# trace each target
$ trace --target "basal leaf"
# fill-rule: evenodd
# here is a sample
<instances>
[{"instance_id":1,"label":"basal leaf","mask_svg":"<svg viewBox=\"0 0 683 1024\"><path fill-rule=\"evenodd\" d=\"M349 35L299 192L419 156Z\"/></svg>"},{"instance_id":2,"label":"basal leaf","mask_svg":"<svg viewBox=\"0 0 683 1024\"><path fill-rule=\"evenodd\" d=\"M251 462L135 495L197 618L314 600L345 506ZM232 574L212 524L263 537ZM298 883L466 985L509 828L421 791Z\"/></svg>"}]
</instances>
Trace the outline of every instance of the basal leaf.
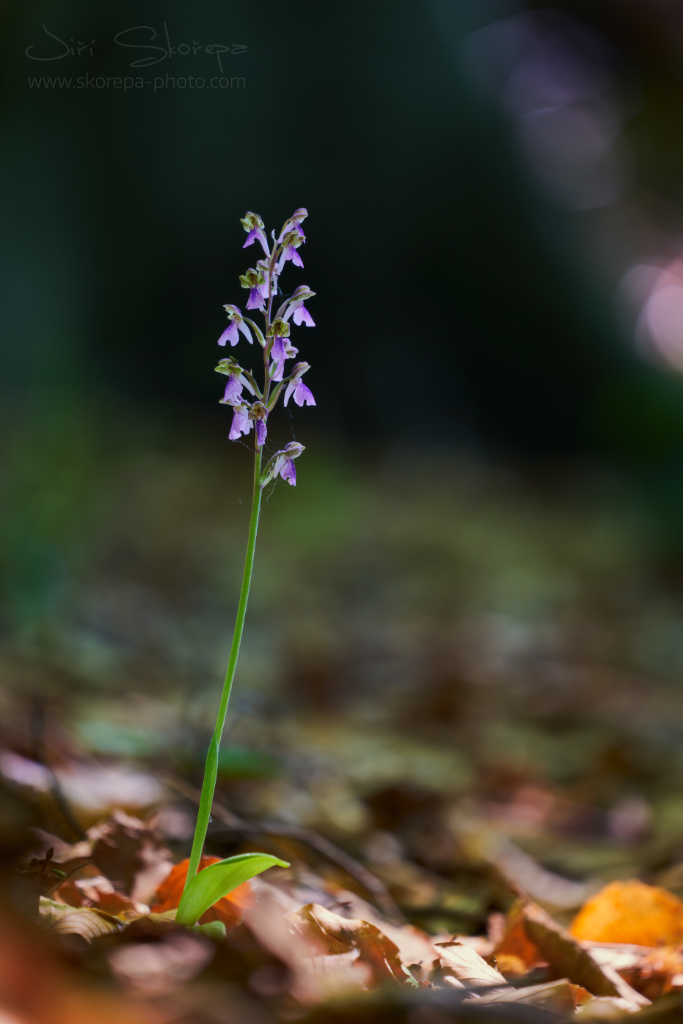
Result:
<instances>
[{"instance_id":1,"label":"basal leaf","mask_svg":"<svg viewBox=\"0 0 683 1024\"><path fill-rule=\"evenodd\" d=\"M213 921L202 924L192 926L192 930L203 934L213 939L222 939L226 937L227 931L225 923L221 921Z\"/></svg>"},{"instance_id":2,"label":"basal leaf","mask_svg":"<svg viewBox=\"0 0 683 1024\"><path fill-rule=\"evenodd\" d=\"M186 925L194 925L208 909L238 886L260 873L273 866L289 867L288 863L270 855L259 853L248 853L223 860L204 868L192 880L183 894L176 915L176 922Z\"/></svg>"}]
</instances>

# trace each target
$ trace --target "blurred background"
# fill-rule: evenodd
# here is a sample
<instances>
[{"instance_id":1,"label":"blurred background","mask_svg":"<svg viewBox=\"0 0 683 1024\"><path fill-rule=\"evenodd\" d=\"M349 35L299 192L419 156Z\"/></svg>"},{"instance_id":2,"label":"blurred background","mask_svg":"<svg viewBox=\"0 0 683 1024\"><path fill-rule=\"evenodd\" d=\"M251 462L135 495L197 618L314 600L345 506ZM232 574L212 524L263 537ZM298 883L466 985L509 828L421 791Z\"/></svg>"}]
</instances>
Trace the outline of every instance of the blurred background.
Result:
<instances>
[{"instance_id":1,"label":"blurred background","mask_svg":"<svg viewBox=\"0 0 683 1024\"><path fill-rule=\"evenodd\" d=\"M469 799L540 853L537 825L575 839L543 854L570 875L598 869L582 857L587 836L604 875L625 870L635 841L679 842L683 636L683 10L677 0L528 3L512 0L433 0L429 3L192 3L6 0L0 15L2 102L2 470L0 659L3 711L6 780L23 786L25 763L86 764L91 790L66 790L73 812L84 826L127 794L91 793L96 768L127 758L198 780L230 640L249 508L250 451L228 441L229 417L214 368L226 302L244 303L237 277L254 261L238 218L253 209L275 228L300 205L309 208L303 272L288 267L286 285L309 284L316 330L297 330L317 405L283 417L269 430L274 450L294 437L306 445L295 490L278 483L265 504L251 604L222 768L224 792L242 812L310 824L381 861L385 836L407 820L413 858L437 868L453 851L424 830L422 814Z\"/></svg>"}]
</instances>

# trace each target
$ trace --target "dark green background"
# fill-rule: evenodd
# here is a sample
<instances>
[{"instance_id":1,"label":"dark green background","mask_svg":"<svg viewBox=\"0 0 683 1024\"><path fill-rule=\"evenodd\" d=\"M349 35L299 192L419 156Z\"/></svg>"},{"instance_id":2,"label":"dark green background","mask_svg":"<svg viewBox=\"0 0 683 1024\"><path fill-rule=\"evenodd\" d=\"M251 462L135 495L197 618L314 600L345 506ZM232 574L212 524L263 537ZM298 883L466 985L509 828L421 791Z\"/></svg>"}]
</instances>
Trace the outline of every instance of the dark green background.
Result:
<instances>
[{"instance_id":1,"label":"dark green background","mask_svg":"<svg viewBox=\"0 0 683 1024\"><path fill-rule=\"evenodd\" d=\"M473 31L526 9L495 2L351 3L165 4L139 0L133 3L6 4L2 25L4 339L1 375L15 416L23 417L36 389L110 404L110 416L143 408L173 415L205 416L218 388L210 372L224 301L242 301L236 275L245 268L239 215L256 208L272 226L302 203L310 212L305 279L319 294L313 305L320 329L305 339L311 385L319 396L318 423L349 437L464 443L493 452L559 453L598 452L601 457L676 458L683 438L679 385L644 367L614 312L614 281L599 278L588 257L592 212L568 212L547 196L520 154L506 111L468 73L462 53ZM623 130L636 157L630 201L655 194L672 205L680 196L682 63L671 37L678 20L674 8L602 3L555 5L605 43L617 92L637 100ZM28 74L115 76L138 74L127 65L139 53L116 45L118 31L150 25L163 43L165 22L172 42L243 44L247 52L223 57L227 73L245 77L245 88L145 90L28 88ZM215 56L172 56L143 73L172 79L216 72ZM25 56L59 51L42 26L63 39L93 41L92 53L42 63ZM638 418L637 437L627 421Z\"/></svg>"}]
</instances>

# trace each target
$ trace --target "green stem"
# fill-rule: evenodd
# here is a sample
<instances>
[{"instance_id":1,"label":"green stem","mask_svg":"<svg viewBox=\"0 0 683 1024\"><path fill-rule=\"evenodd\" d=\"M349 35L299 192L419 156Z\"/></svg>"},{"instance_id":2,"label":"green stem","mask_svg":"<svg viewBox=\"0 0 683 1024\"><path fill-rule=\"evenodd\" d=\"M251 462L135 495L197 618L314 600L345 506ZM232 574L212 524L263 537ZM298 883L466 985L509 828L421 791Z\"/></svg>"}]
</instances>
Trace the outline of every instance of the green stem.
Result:
<instances>
[{"instance_id":1,"label":"green stem","mask_svg":"<svg viewBox=\"0 0 683 1024\"><path fill-rule=\"evenodd\" d=\"M243 576L231 648L214 731L208 750L196 824L185 888L197 873L203 850L217 781L219 747L224 727L243 632L253 568L255 547L261 502L261 465L262 453L260 447L255 443L254 481L251 513Z\"/></svg>"}]
</instances>

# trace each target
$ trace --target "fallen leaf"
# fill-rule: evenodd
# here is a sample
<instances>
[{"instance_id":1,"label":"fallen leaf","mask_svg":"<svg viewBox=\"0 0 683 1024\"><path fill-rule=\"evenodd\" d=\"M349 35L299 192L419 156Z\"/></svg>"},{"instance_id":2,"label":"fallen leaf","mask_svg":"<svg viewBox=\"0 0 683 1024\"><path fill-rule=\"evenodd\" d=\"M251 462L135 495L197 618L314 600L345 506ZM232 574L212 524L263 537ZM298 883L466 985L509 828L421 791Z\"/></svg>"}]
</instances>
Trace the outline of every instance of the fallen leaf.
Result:
<instances>
[{"instance_id":1,"label":"fallen leaf","mask_svg":"<svg viewBox=\"0 0 683 1024\"><path fill-rule=\"evenodd\" d=\"M581 1021L594 1021L598 1022L623 1019L624 1014L634 1014L633 1006L629 999L618 997L595 997L578 1009L574 1018Z\"/></svg>"},{"instance_id":2,"label":"fallen leaf","mask_svg":"<svg viewBox=\"0 0 683 1024\"><path fill-rule=\"evenodd\" d=\"M477 1001L478 1005L494 1003L520 1003L546 1009L557 1014L572 1014L575 1009L577 998L577 987L572 985L566 978L541 984L519 988L510 987L481 995Z\"/></svg>"},{"instance_id":3,"label":"fallen leaf","mask_svg":"<svg viewBox=\"0 0 683 1024\"><path fill-rule=\"evenodd\" d=\"M42 897L40 901L40 915L45 925L50 931L60 934L77 934L89 942L96 938L119 932L123 924L111 915L93 908L76 908Z\"/></svg>"},{"instance_id":4,"label":"fallen leaf","mask_svg":"<svg viewBox=\"0 0 683 1024\"><path fill-rule=\"evenodd\" d=\"M472 947L456 941L444 943L435 943L435 948L445 974L449 974L468 987L479 989L483 988L498 987L506 988L510 986L502 974L497 970L489 965Z\"/></svg>"},{"instance_id":5,"label":"fallen leaf","mask_svg":"<svg viewBox=\"0 0 683 1024\"><path fill-rule=\"evenodd\" d=\"M93 907L125 920L134 918L149 912L149 908L144 904L136 902L116 890L111 881L103 876L75 879L71 878L62 883L53 894L55 901L67 904L73 907Z\"/></svg>"},{"instance_id":6,"label":"fallen leaf","mask_svg":"<svg viewBox=\"0 0 683 1024\"><path fill-rule=\"evenodd\" d=\"M252 905L253 899L250 883L246 882L221 899L199 918L202 924L217 921L223 922L228 927L241 921L243 910ZM172 869L155 893L151 906L151 911L157 914L177 909L184 889L190 859L185 859ZM200 861L199 870L220 862L221 858L205 856Z\"/></svg>"},{"instance_id":7,"label":"fallen leaf","mask_svg":"<svg viewBox=\"0 0 683 1024\"><path fill-rule=\"evenodd\" d=\"M11 911L6 904L0 907L0 1021L5 1024L122 1024L169 1024L168 1012L118 993L110 986L98 986L78 972L73 956L64 956L43 928L32 924L22 916ZM74 914L83 912L68 908Z\"/></svg>"},{"instance_id":8,"label":"fallen leaf","mask_svg":"<svg viewBox=\"0 0 683 1024\"><path fill-rule=\"evenodd\" d=\"M121 811L115 811L109 819L88 830L88 838L92 845L92 858L102 874L116 884L135 901L147 903L172 867L171 853L153 830L144 822Z\"/></svg>"},{"instance_id":9,"label":"fallen leaf","mask_svg":"<svg viewBox=\"0 0 683 1024\"><path fill-rule=\"evenodd\" d=\"M578 940L591 940L605 942L631 943L644 946L674 945L683 942L683 903L673 894L662 888L648 885L638 880L613 882L603 888L583 906L572 922L569 930Z\"/></svg>"},{"instance_id":10,"label":"fallen leaf","mask_svg":"<svg viewBox=\"0 0 683 1024\"><path fill-rule=\"evenodd\" d=\"M542 958L550 964L559 975L566 977L595 995L619 997L629 1000L634 1009L649 1002L624 981L615 970L606 965L600 966L580 944L575 937L559 925L547 914L533 903L526 903L522 907L527 937L536 945Z\"/></svg>"},{"instance_id":11,"label":"fallen leaf","mask_svg":"<svg viewBox=\"0 0 683 1024\"><path fill-rule=\"evenodd\" d=\"M522 975L544 961L536 944L530 940L527 934L523 904L517 902L505 921L505 929L501 938L494 947L493 953L503 974ZM507 964L513 970L505 970Z\"/></svg>"},{"instance_id":12,"label":"fallen leaf","mask_svg":"<svg viewBox=\"0 0 683 1024\"><path fill-rule=\"evenodd\" d=\"M649 999L654 1000L671 991L680 989L683 985L683 955L680 948L669 946L651 950L628 970L624 972L629 982Z\"/></svg>"},{"instance_id":13,"label":"fallen leaf","mask_svg":"<svg viewBox=\"0 0 683 1024\"><path fill-rule=\"evenodd\" d=\"M359 960L369 968L373 982L377 984L389 980L405 982L409 976L402 963L397 945L374 925L362 920L345 918L317 904L309 904L288 915L288 920L297 932L316 947L319 954L336 956L357 951Z\"/></svg>"}]
</instances>

